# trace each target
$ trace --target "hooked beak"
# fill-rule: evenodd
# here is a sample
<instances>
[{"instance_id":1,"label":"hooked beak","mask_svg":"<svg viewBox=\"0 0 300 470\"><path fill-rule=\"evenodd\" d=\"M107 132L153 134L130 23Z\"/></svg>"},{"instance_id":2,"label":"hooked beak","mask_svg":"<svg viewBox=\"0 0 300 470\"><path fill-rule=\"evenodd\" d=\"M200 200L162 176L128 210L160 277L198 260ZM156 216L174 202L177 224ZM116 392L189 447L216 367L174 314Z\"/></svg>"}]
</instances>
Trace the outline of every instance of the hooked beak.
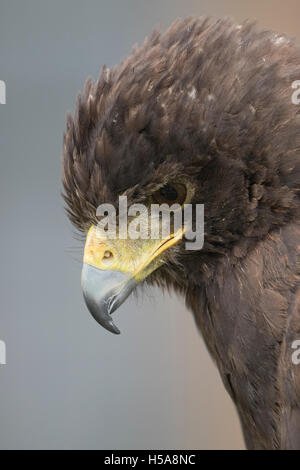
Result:
<instances>
[{"instance_id":1,"label":"hooked beak","mask_svg":"<svg viewBox=\"0 0 300 470\"><path fill-rule=\"evenodd\" d=\"M129 275L120 271L106 270L99 269L84 262L82 272L81 282L84 298L87 306L90 312L96 321L105 328L115 334L120 334L119 330L113 321L111 315L126 299L130 294L136 285L136 281Z\"/></svg>"},{"instance_id":2,"label":"hooked beak","mask_svg":"<svg viewBox=\"0 0 300 470\"><path fill-rule=\"evenodd\" d=\"M119 330L113 321L111 315L127 298L139 282L143 281L148 275L164 263L160 254L183 238L184 228L166 238L158 240L127 240L118 239L112 240L107 238L104 231L95 226L91 226L88 233L85 246L81 281L84 298L89 311L97 322L112 333L119 334Z\"/></svg>"}]
</instances>

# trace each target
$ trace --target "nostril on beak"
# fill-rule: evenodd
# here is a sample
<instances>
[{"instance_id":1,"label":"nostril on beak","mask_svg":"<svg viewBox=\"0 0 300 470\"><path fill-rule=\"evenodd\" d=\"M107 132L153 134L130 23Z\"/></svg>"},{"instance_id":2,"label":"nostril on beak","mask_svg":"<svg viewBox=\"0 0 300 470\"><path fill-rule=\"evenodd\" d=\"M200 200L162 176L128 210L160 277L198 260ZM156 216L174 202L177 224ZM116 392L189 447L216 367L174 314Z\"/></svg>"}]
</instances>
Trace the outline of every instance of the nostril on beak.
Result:
<instances>
[{"instance_id":1,"label":"nostril on beak","mask_svg":"<svg viewBox=\"0 0 300 470\"><path fill-rule=\"evenodd\" d=\"M109 264L113 259L113 253L109 250L105 250L104 254L103 255L102 262L106 264Z\"/></svg>"}]
</instances>

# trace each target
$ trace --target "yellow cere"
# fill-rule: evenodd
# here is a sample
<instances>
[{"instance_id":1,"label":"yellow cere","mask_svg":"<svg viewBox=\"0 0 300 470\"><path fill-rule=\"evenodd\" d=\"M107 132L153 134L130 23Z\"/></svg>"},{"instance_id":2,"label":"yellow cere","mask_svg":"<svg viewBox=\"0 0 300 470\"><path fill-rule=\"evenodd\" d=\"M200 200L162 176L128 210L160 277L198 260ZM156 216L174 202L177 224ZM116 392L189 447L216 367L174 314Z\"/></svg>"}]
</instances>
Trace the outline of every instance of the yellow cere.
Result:
<instances>
[{"instance_id":1,"label":"yellow cere","mask_svg":"<svg viewBox=\"0 0 300 470\"><path fill-rule=\"evenodd\" d=\"M102 270L118 270L130 274L138 281L145 279L149 274L163 264L163 260L160 255L167 249L182 239L184 229L180 230L168 238L156 240L149 239L145 240L139 239L135 240L129 239L108 239L103 231L92 225L88 232L85 245L83 261Z\"/></svg>"}]
</instances>

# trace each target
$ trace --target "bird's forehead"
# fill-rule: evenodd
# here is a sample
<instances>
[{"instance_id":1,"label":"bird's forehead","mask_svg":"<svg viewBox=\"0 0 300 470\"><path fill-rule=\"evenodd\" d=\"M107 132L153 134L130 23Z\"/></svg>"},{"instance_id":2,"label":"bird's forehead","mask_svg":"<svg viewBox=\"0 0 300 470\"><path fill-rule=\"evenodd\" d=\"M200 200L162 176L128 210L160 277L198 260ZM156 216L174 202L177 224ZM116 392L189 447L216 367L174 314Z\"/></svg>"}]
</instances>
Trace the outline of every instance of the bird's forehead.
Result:
<instances>
[{"instance_id":1,"label":"bird's forehead","mask_svg":"<svg viewBox=\"0 0 300 470\"><path fill-rule=\"evenodd\" d=\"M135 164L139 171L127 174L128 167L126 161L121 159L118 166L106 176L106 187L109 191L109 200L117 202L119 195L125 195L128 199L128 201L141 202L160 187L165 184L171 181L185 181L189 180L188 167L175 155L168 155L156 162L150 160L146 163L136 155L136 162Z\"/></svg>"},{"instance_id":2,"label":"bird's forehead","mask_svg":"<svg viewBox=\"0 0 300 470\"><path fill-rule=\"evenodd\" d=\"M126 121L126 115L123 119L122 129L117 131L112 116L108 116L102 131L98 137L95 147L95 158L99 166L105 184L112 194L120 193L135 186L144 187L151 183L153 185L181 175L184 172L188 172L189 163L200 157L191 144L191 140L187 141L174 128L174 136L172 127L168 127L168 133L162 134L160 128L161 120L154 114L149 114L147 124L142 129L137 116L130 126Z\"/></svg>"}]
</instances>

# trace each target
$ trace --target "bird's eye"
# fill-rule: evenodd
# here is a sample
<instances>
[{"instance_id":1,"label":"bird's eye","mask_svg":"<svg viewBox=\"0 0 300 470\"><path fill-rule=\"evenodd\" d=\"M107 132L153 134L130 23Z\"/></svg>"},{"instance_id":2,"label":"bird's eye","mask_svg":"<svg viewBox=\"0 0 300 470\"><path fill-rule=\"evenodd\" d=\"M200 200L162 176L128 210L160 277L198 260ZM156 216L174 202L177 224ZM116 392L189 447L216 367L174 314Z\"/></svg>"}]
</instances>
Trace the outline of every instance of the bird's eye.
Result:
<instances>
[{"instance_id":1,"label":"bird's eye","mask_svg":"<svg viewBox=\"0 0 300 470\"><path fill-rule=\"evenodd\" d=\"M182 205L185 201L187 192L184 184L178 183L168 183L160 188L159 190L152 194L152 198L154 203L158 204L162 204L164 203L169 205L176 204L176 203Z\"/></svg>"}]
</instances>

